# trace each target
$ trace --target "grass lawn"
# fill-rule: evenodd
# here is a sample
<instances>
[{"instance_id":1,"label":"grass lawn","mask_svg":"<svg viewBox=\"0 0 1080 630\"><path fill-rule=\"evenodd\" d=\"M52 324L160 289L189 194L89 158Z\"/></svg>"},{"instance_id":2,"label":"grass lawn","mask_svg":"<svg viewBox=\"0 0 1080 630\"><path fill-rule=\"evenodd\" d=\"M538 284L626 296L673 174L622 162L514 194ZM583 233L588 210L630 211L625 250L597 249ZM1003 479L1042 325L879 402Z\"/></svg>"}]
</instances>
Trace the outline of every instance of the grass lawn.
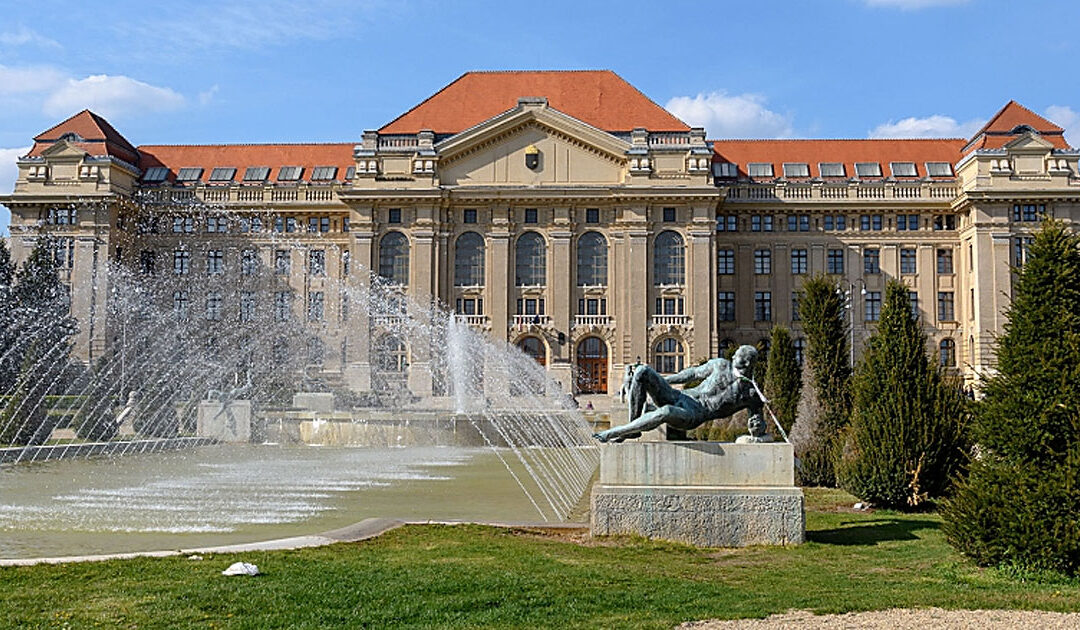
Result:
<instances>
[{"instance_id":1,"label":"grass lawn","mask_svg":"<svg viewBox=\"0 0 1080 630\"><path fill-rule=\"evenodd\" d=\"M947 546L939 529L940 519L934 514L853 513L837 506L850 506L854 499L838 491L808 490L808 543L799 547L708 550L631 538L591 540L584 534L506 530L477 526L408 526L366 542L306 550L208 556L201 561L173 558L0 569L0 627L326 628L463 627L578 628L669 628L683 621L708 618L760 617L794 608L836 612L905 607L1045 609L1059 611L1080 611L1080 581L1032 584L995 570L978 569ZM254 578L220 576L220 571L237 559L256 563L265 574Z\"/></svg>"}]
</instances>

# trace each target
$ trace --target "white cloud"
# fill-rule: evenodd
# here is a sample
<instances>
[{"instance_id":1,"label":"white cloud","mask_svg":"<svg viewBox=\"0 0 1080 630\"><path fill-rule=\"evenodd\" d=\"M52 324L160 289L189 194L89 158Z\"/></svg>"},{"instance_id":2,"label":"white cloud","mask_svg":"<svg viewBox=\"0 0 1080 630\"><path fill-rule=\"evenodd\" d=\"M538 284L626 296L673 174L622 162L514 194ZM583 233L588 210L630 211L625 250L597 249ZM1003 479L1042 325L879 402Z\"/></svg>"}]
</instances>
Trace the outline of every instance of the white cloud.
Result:
<instances>
[{"instance_id":1,"label":"white cloud","mask_svg":"<svg viewBox=\"0 0 1080 630\"><path fill-rule=\"evenodd\" d=\"M65 85L50 94L44 102L43 109L46 114L57 117L70 114L85 108L89 108L106 117L116 117L131 113L177 110L185 104L185 97L169 88L155 86L121 75L93 75L82 80L68 79Z\"/></svg>"},{"instance_id":2,"label":"white cloud","mask_svg":"<svg viewBox=\"0 0 1080 630\"><path fill-rule=\"evenodd\" d=\"M198 100L200 105L205 107L205 106L209 105L219 90L219 86L216 84L209 89L198 94Z\"/></svg>"},{"instance_id":3,"label":"white cloud","mask_svg":"<svg viewBox=\"0 0 1080 630\"><path fill-rule=\"evenodd\" d=\"M1066 140L1070 146L1077 146L1071 141L1072 135L1071 131L1080 131L1080 112L1074 111L1070 106L1052 105L1045 110L1045 117L1054 123L1064 128Z\"/></svg>"},{"instance_id":4,"label":"white cloud","mask_svg":"<svg viewBox=\"0 0 1080 630\"><path fill-rule=\"evenodd\" d=\"M13 191L17 175L16 159L30 151L30 147L22 147L20 148L0 148L0 194L7 194ZM10 220L10 212L0 205L0 236L7 233Z\"/></svg>"},{"instance_id":5,"label":"white cloud","mask_svg":"<svg viewBox=\"0 0 1080 630\"><path fill-rule=\"evenodd\" d=\"M0 65L0 97L18 94L32 94L46 92L54 89L63 84L66 78L65 73L51 66L38 66L12 67Z\"/></svg>"},{"instance_id":6,"label":"white cloud","mask_svg":"<svg viewBox=\"0 0 1080 630\"><path fill-rule=\"evenodd\" d=\"M61 44L55 40L44 36L31 29L23 25L20 25L15 31L6 31L0 34L0 44L11 46L20 46L28 44L33 44L45 48L62 48Z\"/></svg>"},{"instance_id":7,"label":"white cloud","mask_svg":"<svg viewBox=\"0 0 1080 630\"><path fill-rule=\"evenodd\" d=\"M868 138L933 138L937 137L968 138L981 128L985 121L979 120L973 120L962 123L957 122L954 118L942 115L933 115L923 118L911 117L880 124L868 133Z\"/></svg>"},{"instance_id":8,"label":"white cloud","mask_svg":"<svg viewBox=\"0 0 1080 630\"><path fill-rule=\"evenodd\" d=\"M896 8L903 10L918 10L920 9L967 4L970 0L863 0L866 5L871 7Z\"/></svg>"},{"instance_id":9,"label":"white cloud","mask_svg":"<svg viewBox=\"0 0 1080 630\"><path fill-rule=\"evenodd\" d=\"M686 96L673 97L666 105L666 109L692 126L705 127L709 138L776 138L791 137L793 133L792 116L772 111L766 107L766 99L763 95L749 93L737 95L729 95L722 90L692 97Z\"/></svg>"}]
</instances>

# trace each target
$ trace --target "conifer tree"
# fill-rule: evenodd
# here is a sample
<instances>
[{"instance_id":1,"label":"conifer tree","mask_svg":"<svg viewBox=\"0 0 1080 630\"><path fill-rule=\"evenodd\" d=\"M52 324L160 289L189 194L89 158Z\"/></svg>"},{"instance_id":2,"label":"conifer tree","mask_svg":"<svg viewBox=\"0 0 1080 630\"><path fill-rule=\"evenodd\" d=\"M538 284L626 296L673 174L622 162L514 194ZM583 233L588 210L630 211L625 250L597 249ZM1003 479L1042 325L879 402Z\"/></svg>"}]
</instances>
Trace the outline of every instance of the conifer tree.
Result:
<instances>
[{"instance_id":1,"label":"conifer tree","mask_svg":"<svg viewBox=\"0 0 1080 630\"><path fill-rule=\"evenodd\" d=\"M977 447L966 479L959 484L955 495L944 508L946 538L957 548L983 565L1007 564L1031 569L1080 574L1080 248L1080 238L1058 221L1049 220L1034 236L1026 264L1018 271L1004 329L997 346L997 373L984 383L982 401L977 405L971 433Z\"/></svg>"},{"instance_id":2,"label":"conifer tree","mask_svg":"<svg viewBox=\"0 0 1080 630\"><path fill-rule=\"evenodd\" d=\"M850 369L848 353L847 328L845 321L845 298L837 281L827 275L817 275L805 281L801 293L799 310L807 340L806 360L810 366L811 381L804 382L805 388L814 388L814 396L820 409L820 416L814 420L815 434L804 443L819 452L797 451L799 458L814 463L815 475L803 481L810 484L833 486L836 482L834 462L838 455L839 437L848 423L850 412L850 397L849 393Z\"/></svg>"},{"instance_id":3,"label":"conifer tree","mask_svg":"<svg viewBox=\"0 0 1080 630\"><path fill-rule=\"evenodd\" d=\"M789 331L783 327L777 326L772 329L767 367L763 387L765 395L770 401L770 406L785 432L790 432L794 423L802 385L800 369L796 358L795 349Z\"/></svg>"},{"instance_id":4,"label":"conifer tree","mask_svg":"<svg viewBox=\"0 0 1080 630\"><path fill-rule=\"evenodd\" d=\"M927 354L925 336L911 310L907 286L893 279L886 285L885 298L876 332L871 336L852 382L853 412L838 474L841 485L857 497L883 507L914 508L928 499L943 496L964 458L962 431L966 402L958 384L947 379Z\"/></svg>"}]
</instances>

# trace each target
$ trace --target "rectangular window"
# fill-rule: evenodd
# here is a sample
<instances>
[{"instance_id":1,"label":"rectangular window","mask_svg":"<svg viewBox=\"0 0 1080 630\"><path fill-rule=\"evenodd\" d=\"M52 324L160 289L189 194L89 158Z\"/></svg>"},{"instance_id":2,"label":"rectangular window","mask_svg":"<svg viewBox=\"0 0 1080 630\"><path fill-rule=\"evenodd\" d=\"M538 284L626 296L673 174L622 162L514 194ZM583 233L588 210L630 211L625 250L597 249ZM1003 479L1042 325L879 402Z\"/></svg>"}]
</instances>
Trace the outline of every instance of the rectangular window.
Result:
<instances>
[{"instance_id":1,"label":"rectangular window","mask_svg":"<svg viewBox=\"0 0 1080 630\"><path fill-rule=\"evenodd\" d=\"M279 322L288 322L291 318L291 292L287 291L279 291L275 293L275 320Z\"/></svg>"},{"instance_id":2,"label":"rectangular window","mask_svg":"<svg viewBox=\"0 0 1080 630\"><path fill-rule=\"evenodd\" d=\"M185 250L177 250L173 252L174 274L179 275L185 275L189 273L190 267L190 252Z\"/></svg>"},{"instance_id":3,"label":"rectangular window","mask_svg":"<svg viewBox=\"0 0 1080 630\"><path fill-rule=\"evenodd\" d=\"M722 291L718 293L718 321L735 321L735 293L730 291Z\"/></svg>"},{"instance_id":4,"label":"rectangular window","mask_svg":"<svg viewBox=\"0 0 1080 630\"><path fill-rule=\"evenodd\" d=\"M185 167L180 169L175 180L178 183L187 183L197 181L201 179L203 172L203 168L199 167Z\"/></svg>"},{"instance_id":5,"label":"rectangular window","mask_svg":"<svg viewBox=\"0 0 1080 630\"><path fill-rule=\"evenodd\" d=\"M331 222L329 217L320 217L319 229L321 233L326 233L330 232Z\"/></svg>"},{"instance_id":6,"label":"rectangular window","mask_svg":"<svg viewBox=\"0 0 1080 630\"><path fill-rule=\"evenodd\" d=\"M956 230L956 216L952 214L945 215L934 215L933 228L935 231L950 230Z\"/></svg>"},{"instance_id":7,"label":"rectangular window","mask_svg":"<svg viewBox=\"0 0 1080 630\"><path fill-rule=\"evenodd\" d=\"M796 291L791 291L791 313L792 321L800 321L801 318L799 312L800 292Z\"/></svg>"},{"instance_id":8,"label":"rectangular window","mask_svg":"<svg viewBox=\"0 0 1080 630\"><path fill-rule=\"evenodd\" d=\"M791 274L806 274L808 270L808 249L793 249L791 255Z\"/></svg>"},{"instance_id":9,"label":"rectangular window","mask_svg":"<svg viewBox=\"0 0 1080 630\"><path fill-rule=\"evenodd\" d=\"M524 222L527 224L534 224L538 223L538 210L535 208L526 208L524 211Z\"/></svg>"},{"instance_id":10,"label":"rectangular window","mask_svg":"<svg viewBox=\"0 0 1080 630\"><path fill-rule=\"evenodd\" d=\"M755 321L772 321L771 306L771 292L767 291L759 291L755 293Z\"/></svg>"},{"instance_id":11,"label":"rectangular window","mask_svg":"<svg viewBox=\"0 0 1080 630\"><path fill-rule=\"evenodd\" d=\"M890 162L890 169L894 177L918 177L917 170L915 163L911 162Z\"/></svg>"},{"instance_id":12,"label":"rectangular window","mask_svg":"<svg viewBox=\"0 0 1080 630\"><path fill-rule=\"evenodd\" d=\"M754 251L754 274L771 274L771 250L763 249Z\"/></svg>"},{"instance_id":13,"label":"rectangular window","mask_svg":"<svg viewBox=\"0 0 1080 630\"><path fill-rule=\"evenodd\" d=\"M1019 268L1024 265L1028 257L1028 251L1034 239L1030 237L1019 237L1014 240L1013 265Z\"/></svg>"},{"instance_id":14,"label":"rectangular window","mask_svg":"<svg viewBox=\"0 0 1080 630\"><path fill-rule=\"evenodd\" d=\"M900 274L915 274L917 268L916 253L916 249L901 249L900 254Z\"/></svg>"},{"instance_id":15,"label":"rectangular window","mask_svg":"<svg viewBox=\"0 0 1080 630\"><path fill-rule=\"evenodd\" d=\"M863 254L864 270L864 274L880 274L880 250L875 248L872 249L864 249Z\"/></svg>"},{"instance_id":16,"label":"rectangular window","mask_svg":"<svg viewBox=\"0 0 1080 630\"><path fill-rule=\"evenodd\" d=\"M342 232L346 233L350 232L350 217L342 217Z\"/></svg>"},{"instance_id":17,"label":"rectangular window","mask_svg":"<svg viewBox=\"0 0 1080 630\"><path fill-rule=\"evenodd\" d=\"M308 270L310 275L315 276L324 276L326 271L326 252L322 249L309 250L309 259Z\"/></svg>"},{"instance_id":18,"label":"rectangular window","mask_svg":"<svg viewBox=\"0 0 1080 630\"><path fill-rule=\"evenodd\" d=\"M718 178L736 178L738 174L738 169L737 164L728 162L717 162L713 164L713 175Z\"/></svg>"},{"instance_id":19,"label":"rectangular window","mask_svg":"<svg viewBox=\"0 0 1080 630\"><path fill-rule=\"evenodd\" d=\"M881 302L881 293L877 291L868 291L864 297L864 309L865 321L878 321L880 318Z\"/></svg>"},{"instance_id":20,"label":"rectangular window","mask_svg":"<svg viewBox=\"0 0 1080 630\"><path fill-rule=\"evenodd\" d=\"M827 252L827 273L841 275L844 273L844 249L829 249Z\"/></svg>"},{"instance_id":21,"label":"rectangular window","mask_svg":"<svg viewBox=\"0 0 1080 630\"><path fill-rule=\"evenodd\" d=\"M937 249L937 274L953 274L953 253L952 249Z\"/></svg>"},{"instance_id":22,"label":"rectangular window","mask_svg":"<svg viewBox=\"0 0 1080 630\"><path fill-rule=\"evenodd\" d=\"M270 169L269 167L247 167L242 181L249 182L263 182L268 178Z\"/></svg>"},{"instance_id":23,"label":"rectangular window","mask_svg":"<svg viewBox=\"0 0 1080 630\"><path fill-rule=\"evenodd\" d=\"M279 170L278 181L285 182L296 181L300 179L303 169L301 166L282 166Z\"/></svg>"},{"instance_id":24,"label":"rectangular window","mask_svg":"<svg viewBox=\"0 0 1080 630\"><path fill-rule=\"evenodd\" d=\"M324 293L320 291L314 291L309 293L308 297L307 320L313 322L318 322L323 320L324 316Z\"/></svg>"},{"instance_id":25,"label":"rectangular window","mask_svg":"<svg viewBox=\"0 0 1080 630\"><path fill-rule=\"evenodd\" d=\"M790 232L800 231L805 232L809 231L810 227L810 219L809 215L788 215L787 220L787 230Z\"/></svg>"},{"instance_id":26,"label":"rectangular window","mask_svg":"<svg viewBox=\"0 0 1080 630\"><path fill-rule=\"evenodd\" d=\"M881 177L881 168L879 163L873 162L858 162L855 164L856 176L862 178L872 178Z\"/></svg>"},{"instance_id":27,"label":"rectangular window","mask_svg":"<svg viewBox=\"0 0 1080 630\"><path fill-rule=\"evenodd\" d=\"M240 321L245 322L249 322L255 320L256 308L256 295L254 291L242 291L240 294Z\"/></svg>"},{"instance_id":28,"label":"rectangular window","mask_svg":"<svg viewBox=\"0 0 1080 630\"><path fill-rule=\"evenodd\" d=\"M928 176L933 177L952 177L953 173L951 164L947 162L927 162L925 164Z\"/></svg>"},{"instance_id":29,"label":"rectangular window","mask_svg":"<svg viewBox=\"0 0 1080 630\"><path fill-rule=\"evenodd\" d=\"M918 293L914 291L909 291L908 294L912 317L918 319L920 314L919 309Z\"/></svg>"},{"instance_id":30,"label":"rectangular window","mask_svg":"<svg viewBox=\"0 0 1080 630\"><path fill-rule=\"evenodd\" d=\"M246 249L241 252L241 273L246 276L255 275L258 265L257 251L250 249Z\"/></svg>"},{"instance_id":31,"label":"rectangular window","mask_svg":"<svg viewBox=\"0 0 1080 630\"><path fill-rule=\"evenodd\" d=\"M286 249L275 250L275 274L280 275L287 275L290 273L291 263L291 251Z\"/></svg>"},{"instance_id":32,"label":"rectangular window","mask_svg":"<svg viewBox=\"0 0 1080 630\"><path fill-rule=\"evenodd\" d=\"M1032 222L1039 221L1041 216L1045 214L1045 205L1025 204L1018 204L1013 206L1013 221L1020 222Z\"/></svg>"},{"instance_id":33,"label":"rectangular window","mask_svg":"<svg viewBox=\"0 0 1080 630\"><path fill-rule=\"evenodd\" d=\"M819 163L820 177L845 177L845 168L843 163Z\"/></svg>"},{"instance_id":34,"label":"rectangular window","mask_svg":"<svg viewBox=\"0 0 1080 630\"><path fill-rule=\"evenodd\" d=\"M860 229L863 231L881 231L883 226L883 220L882 215L878 214L873 215L860 215Z\"/></svg>"},{"instance_id":35,"label":"rectangular window","mask_svg":"<svg viewBox=\"0 0 1080 630\"><path fill-rule=\"evenodd\" d=\"M207 320L214 321L220 321L222 318L222 295L218 292L211 292L207 294L205 315Z\"/></svg>"},{"instance_id":36,"label":"rectangular window","mask_svg":"<svg viewBox=\"0 0 1080 630\"><path fill-rule=\"evenodd\" d=\"M676 222L676 209L672 207L665 207L662 212L663 214L663 222Z\"/></svg>"},{"instance_id":37,"label":"rectangular window","mask_svg":"<svg viewBox=\"0 0 1080 630\"><path fill-rule=\"evenodd\" d=\"M477 209L463 209L463 223L470 224L475 224L477 221Z\"/></svg>"},{"instance_id":38,"label":"rectangular window","mask_svg":"<svg viewBox=\"0 0 1080 630\"><path fill-rule=\"evenodd\" d=\"M284 233L284 218L279 215L275 215L273 221L273 231L277 233Z\"/></svg>"},{"instance_id":39,"label":"rectangular window","mask_svg":"<svg viewBox=\"0 0 1080 630\"><path fill-rule=\"evenodd\" d=\"M140 272L145 275L154 275L156 268L156 253L151 250L142 250L139 257L140 267Z\"/></svg>"},{"instance_id":40,"label":"rectangular window","mask_svg":"<svg viewBox=\"0 0 1080 630\"><path fill-rule=\"evenodd\" d=\"M174 217L173 222L172 231L175 233L194 233L194 221L193 217Z\"/></svg>"},{"instance_id":41,"label":"rectangular window","mask_svg":"<svg viewBox=\"0 0 1080 630\"><path fill-rule=\"evenodd\" d=\"M294 233L298 231L299 223L298 219L295 217L287 217L285 223L287 233Z\"/></svg>"},{"instance_id":42,"label":"rectangular window","mask_svg":"<svg viewBox=\"0 0 1080 630\"><path fill-rule=\"evenodd\" d=\"M182 290L174 291L173 302L174 316L179 321L187 320L188 316L188 296L186 291Z\"/></svg>"},{"instance_id":43,"label":"rectangular window","mask_svg":"<svg viewBox=\"0 0 1080 630\"><path fill-rule=\"evenodd\" d=\"M318 217L309 217L308 233L318 233L319 221Z\"/></svg>"},{"instance_id":44,"label":"rectangular window","mask_svg":"<svg viewBox=\"0 0 1080 630\"><path fill-rule=\"evenodd\" d=\"M774 219L773 215L753 215L751 218L751 231L757 231L772 232Z\"/></svg>"},{"instance_id":45,"label":"rectangular window","mask_svg":"<svg viewBox=\"0 0 1080 630\"><path fill-rule=\"evenodd\" d=\"M335 166L316 166L313 170L311 176L311 181L329 181L335 179L338 168Z\"/></svg>"},{"instance_id":46,"label":"rectangular window","mask_svg":"<svg viewBox=\"0 0 1080 630\"><path fill-rule=\"evenodd\" d=\"M796 178L806 178L810 176L809 169L809 165L805 163L783 163L782 166L785 177Z\"/></svg>"},{"instance_id":47,"label":"rectangular window","mask_svg":"<svg viewBox=\"0 0 1080 630\"><path fill-rule=\"evenodd\" d=\"M233 181L236 172L236 168L230 167L216 167L212 169L209 181L214 182L229 182Z\"/></svg>"},{"instance_id":48,"label":"rectangular window","mask_svg":"<svg viewBox=\"0 0 1080 630\"><path fill-rule=\"evenodd\" d=\"M748 173L751 178L769 178L773 177L773 164L769 163L750 163L748 166Z\"/></svg>"},{"instance_id":49,"label":"rectangular window","mask_svg":"<svg viewBox=\"0 0 1080 630\"><path fill-rule=\"evenodd\" d=\"M732 249L718 249L718 267L717 271L718 275L733 275L735 272L735 251Z\"/></svg>"},{"instance_id":50,"label":"rectangular window","mask_svg":"<svg viewBox=\"0 0 1080 630\"><path fill-rule=\"evenodd\" d=\"M224 273L223 260L223 250L208 250L207 255L207 275L216 275Z\"/></svg>"},{"instance_id":51,"label":"rectangular window","mask_svg":"<svg viewBox=\"0 0 1080 630\"><path fill-rule=\"evenodd\" d=\"M897 231L914 231L918 230L919 215L915 214L901 214L897 216Z\"/></svg>"},{"instance_id":52,"label":"rectangular window","mask_svg":"<svg viewBox=\"0 0 1080 630\"><path fill-rule=\"evenodd\" d=\"M716 230L719 232L733 232L737 231L737 219L736 215L717 215Z\"/></svg>"},{"instance_id":53,"label":"rectangular window","mask_svg":"<svg viewBox=\"0 0 1080 630\"><path fill-rule=\"evenodd\" d=\"M599 223L599 208L587 208L585 212L585 222L590 224L594 224Z\"/></svg>"},{"instance_id":54,"label":"rectangular window","mask_svg":"<svg viewBox=\"0 0 1080 630\"><path fill-rule=\"evenodd\" d=\"M151 167L146 170L141 181L149 183L156 183L164 181L169 173L169 169L166 167Z\"/></svg>"},{"instance_id":55,"label":"rectangular window","mask_svg":"<svg viewBox=\"0 0 1080 630\"><path fill-rule=\"evenodd\" d=\"M938 292L938 322L948 322L955 321L954 300L954 292Z\"/></svg>"},{"instance_id":56,"label":"rectangular window","mask_svg":"<svg viewBox=\"0 0 1080 630\"><path fill-rule=\"evenodd\" d=\"M401 209L397 208L388 209L388 223L395 224L400 224L402 221L402 216Z\"/></svg>"},{"instance_id":57,"label":"rectangular window","mask_svg":"<svg viewBox=\"0 0 1080 630\"><path fill-rule=\"evenodd\" d=\"M206 233L226 233L228 230L228 220L224 217L207 216L206 219Z\"/></svg>"}]
</instances>

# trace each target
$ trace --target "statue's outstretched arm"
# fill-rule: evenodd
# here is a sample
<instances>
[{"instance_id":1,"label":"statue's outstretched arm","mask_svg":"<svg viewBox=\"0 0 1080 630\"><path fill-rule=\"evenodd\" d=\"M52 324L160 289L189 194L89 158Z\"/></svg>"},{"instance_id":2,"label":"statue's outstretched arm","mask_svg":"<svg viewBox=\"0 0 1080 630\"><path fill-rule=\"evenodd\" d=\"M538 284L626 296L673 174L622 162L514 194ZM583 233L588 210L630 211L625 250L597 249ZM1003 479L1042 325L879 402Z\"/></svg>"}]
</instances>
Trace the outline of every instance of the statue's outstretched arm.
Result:
<instances>
[{"instance_id":1,"label":"statue's outstretched arm","mask_svg":"<svg viewBox=\"0 0 1080 630\"><path fill-rule=\"evenodd\" d=\"M699 379L705 378L711 371L706 365L694 366L683 370L675 374L664 377L667 382L673 384L680 384Z\"/></svg>"}]
</instances>

